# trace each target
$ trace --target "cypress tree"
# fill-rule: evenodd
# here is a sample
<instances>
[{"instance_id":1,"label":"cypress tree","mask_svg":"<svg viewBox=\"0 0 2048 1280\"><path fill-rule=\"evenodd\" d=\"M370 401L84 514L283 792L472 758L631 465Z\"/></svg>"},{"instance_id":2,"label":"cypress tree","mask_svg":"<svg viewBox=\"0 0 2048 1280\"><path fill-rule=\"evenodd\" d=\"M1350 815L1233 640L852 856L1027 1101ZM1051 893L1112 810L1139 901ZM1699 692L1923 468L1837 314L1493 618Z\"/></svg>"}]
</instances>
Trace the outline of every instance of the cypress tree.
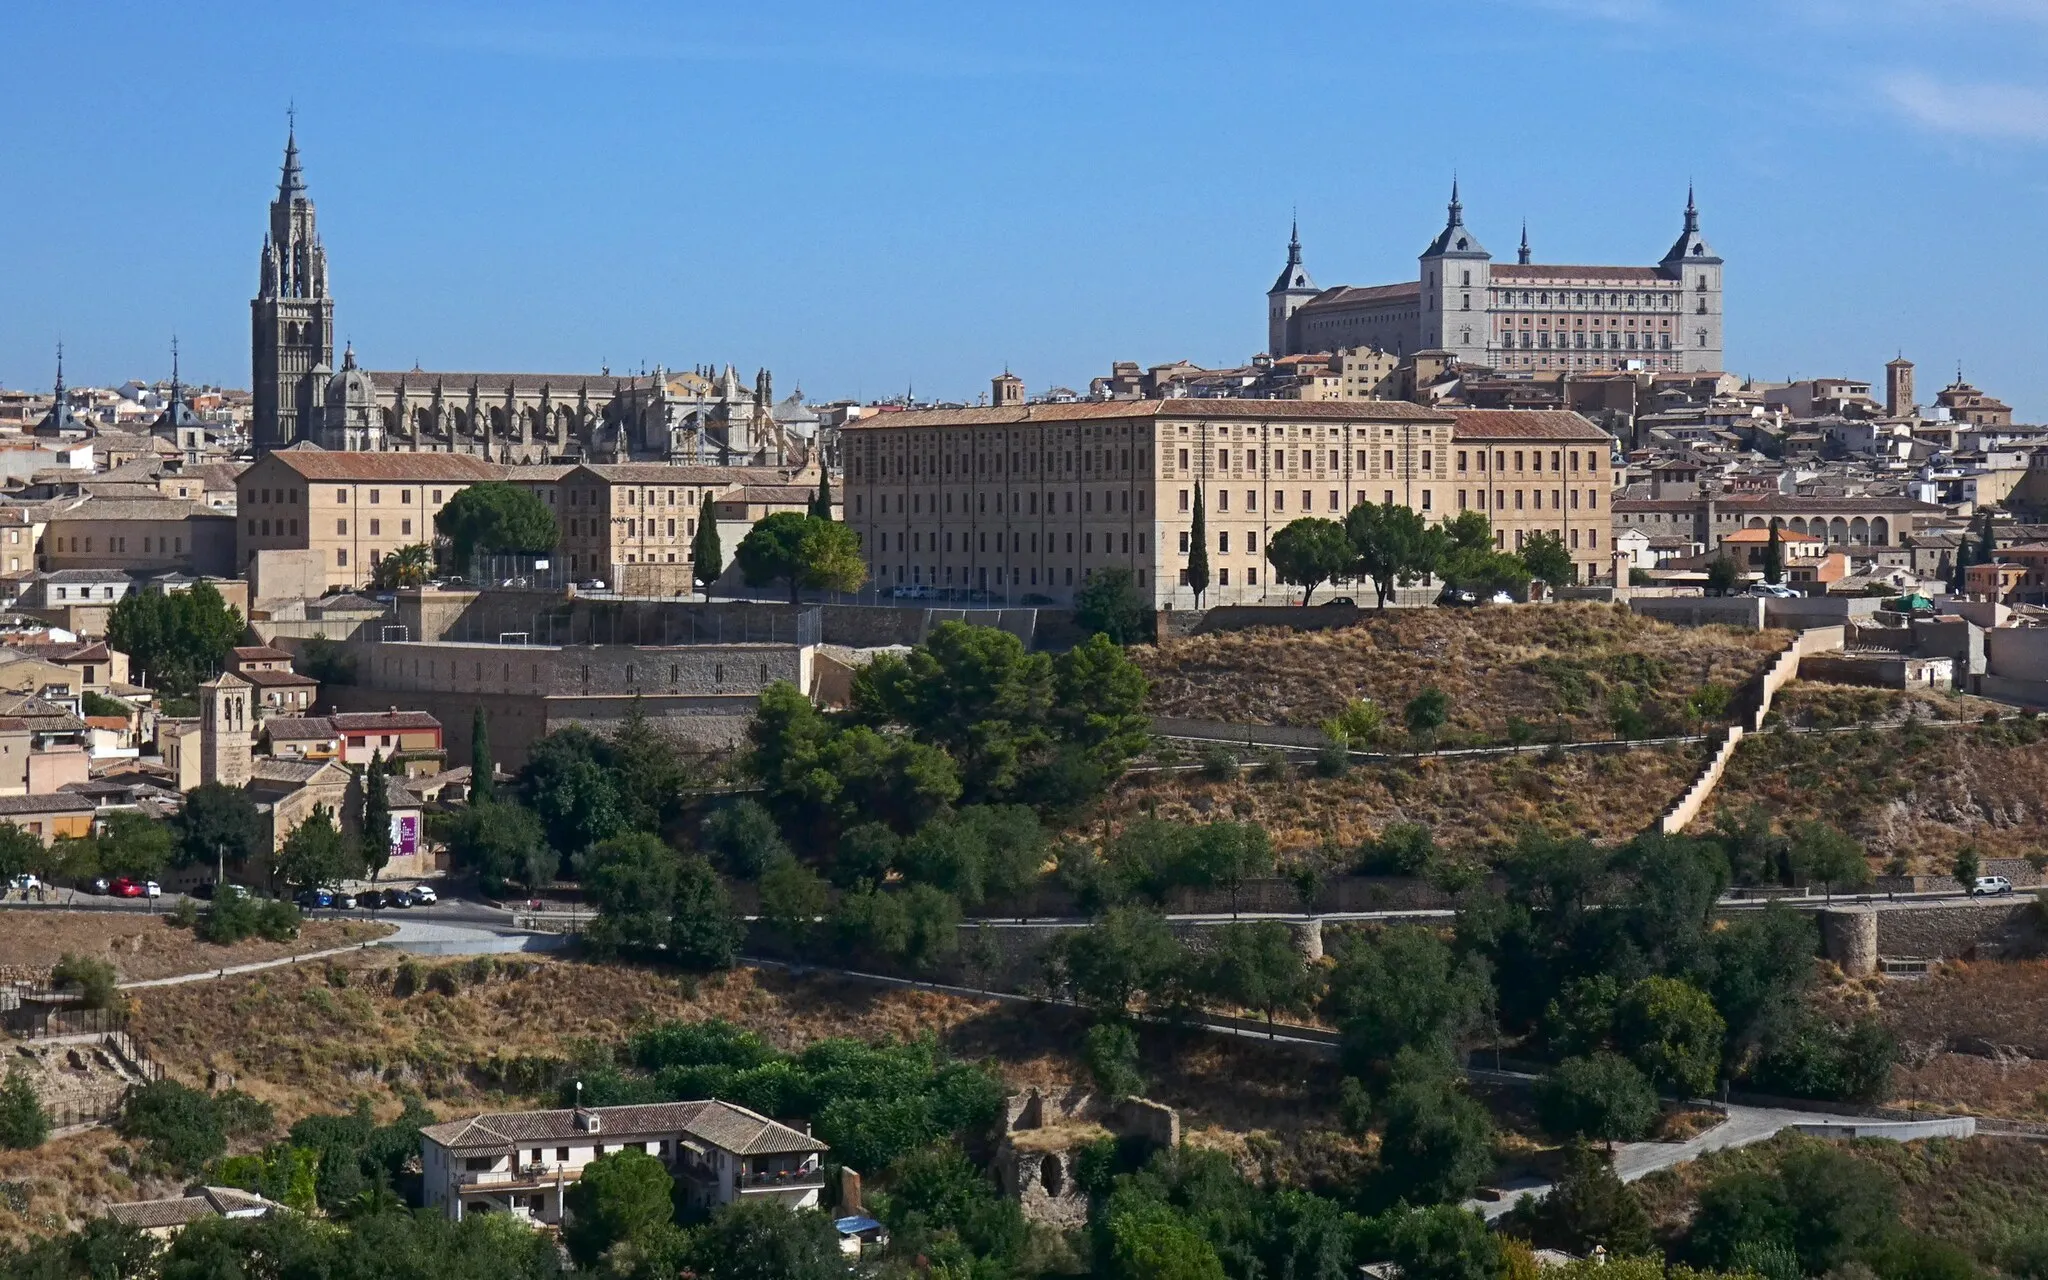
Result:
<instances>
[{"instance_id":1,"label":"cypress tree","mask_svg":"<svg viewBox=\"0 0 2048 1280\"><path fill-rule=\"evenodd\" d=\"M1982 514L1982 525L1976 563L1996 563L1996 545L1992 519L1988 511Z\"/></svg>"},{"instance_id":2,"label":"cypress tree","mask_svg":"<svg viewBox=\"0 0 2048 1280\"><path fill-rule=\"evenodd\" d=\"M1973 545L1966 535L1959 540L1953 564L1950 588L1952 594L1963 595L1967 588L1967 570L1972 561L1971 553Z\"/></svg>"},{"instance_id":3,"label":"cypress tree","mask_svg":"<svg viewBox=\"0 0 2048 1280\"><path fill-rule=\"evenodd\" d=\"M373 752L373 758L363 777L364 796L361 813L360 834L363 862L373 882L389 860L391 818L385 784L385 780L396 761L387 763L380 752Z\"/></svg>"},{"instance_id":4,"label":"cypress tree","mask_svg":"<svg viewBox=\"0 0 2048 1280\"><path fill-rule=\"evenodd\" d=\"M697 531L692 544L693 577L707 591L723 572L725 566L722 549L713 512L711 493L707 488L701 502Z\"/></svg>"},{"instance_id":5,"label":"cypress tree","mask_svg":"<svg viewBox=\"0 0 2048 1280\"><path fill-rule=\"evenodd\" d=\"M1189 553L1187 563L1188 584L1192 588L1198 609L1210 580L1210 573L1206 548L1206 529L1204 493L1201 483L1196 481Z\"/></svg>"},{"instance_id":6,"label":"cypress tree","mask_svg":"<svg viewBox=\"0 0 2048 1280\"><path fill-rule=\"evenodd\" d=\"M1773 516L1769 528L1769 535L1764 557L1763 574L1765 583L1776 585L1783 581L1785 570L1784 550L1781 535L1779 518Z\"/></svg>"},{"instance_id":7,"label":"cypress tree","mask_svg":"<svg viewBox=\"0 0 2048 1280\"><path fill-rule=\"evenodd\" d=\"M471 793L473 802L489 802L495 799L494 782L494 769L489 742L487 713L480 703L473 712L472 731L472 776Z\"/></svg>"},{"instance_id":8,"label":"cypress tree","mask_svg":"<svg viewBox=\"0 0 2048 1280\"><path fill-rule=\"evenodd\" d=\"M810 515L828 521L832 519L832 499L829 484L829 475L821 464L818 490L810 508Z\"/></svg>"}]
</instances>

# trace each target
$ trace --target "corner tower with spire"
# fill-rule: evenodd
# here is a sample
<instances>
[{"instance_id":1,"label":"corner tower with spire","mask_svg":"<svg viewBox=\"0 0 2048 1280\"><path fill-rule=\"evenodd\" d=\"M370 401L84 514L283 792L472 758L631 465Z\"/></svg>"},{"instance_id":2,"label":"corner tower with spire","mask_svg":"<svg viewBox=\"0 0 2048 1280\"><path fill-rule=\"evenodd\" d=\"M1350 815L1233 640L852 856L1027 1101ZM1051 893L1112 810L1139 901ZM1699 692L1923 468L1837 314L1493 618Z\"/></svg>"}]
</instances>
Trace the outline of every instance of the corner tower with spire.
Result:
<instances>
[{"instance_id":1,"label":"corner tower with spire","mask_svg":"<svg viewBox=\"0 0 2048 1280\"><path fill-rule=\"evenodd\" d=\"M314 204L307 194L296 143L294 122L288 133L280 179L260 257L258 294L252 301L252 434L259 453L287 446L303 437L314 421L323 388L315 385L314 371L332 368L333 302L328 290L327 263L318 235Z\"/></svg>"},{"instance_id":2,"label":"corner tower with spire","mask_svg":"<svg viewBox=\"0 0 2048 1280\"><path fill-rule=\"evenodd\" d=\"M1291 224L1286 263L1268 294L1268 328L1267 351L1276 357L1288 354L1297 349L1298 335L1293 332L1292 321L1295 312L1320 292L1304 267L1297 217Z\"/></svg>"},{"instance_id":3,"label":"corner tower with spire","mask_svg":"<svg viewBox=\"0 0 2048 1280\"><path fill-rule=\"evenodd\" d=\"M1488 314L1490 292L1491 256L1464 224L1458 180L1454 177L1445 227L1420 256L1420 344L1416 350L1442 350L1464 364L1485 364L1491 325Z\"/></svg>"},{"instance_id":4,"label":"corner tower with spire","mask_svg":"<svg viewBox=\"0 0 2048 1280\"><path fill-rule=\"evenodd\" d=\"M1703 237L1693 189L1689 183L1681 234L1659 263L1658 274L1679 284L1678 341L1685 354L1687 369L1723 369L1724 341L1722 308L1724 260L1714 253Z\"/></svg>"}]
</instances>

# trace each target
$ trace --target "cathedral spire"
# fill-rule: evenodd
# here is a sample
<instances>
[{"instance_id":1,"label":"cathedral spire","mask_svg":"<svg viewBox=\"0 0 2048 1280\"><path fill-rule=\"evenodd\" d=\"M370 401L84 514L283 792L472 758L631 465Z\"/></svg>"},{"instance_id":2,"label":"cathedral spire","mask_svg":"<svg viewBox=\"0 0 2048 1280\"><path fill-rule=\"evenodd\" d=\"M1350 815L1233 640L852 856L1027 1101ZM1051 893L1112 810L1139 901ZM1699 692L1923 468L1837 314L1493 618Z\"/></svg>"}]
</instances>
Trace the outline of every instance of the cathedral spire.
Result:
<instances>
[{"instance_id":1,"label":"cathedral spire","mask_svg":"<svg viewBox=\"0 0 2048 1280\"><path fill-rule=\"evenodd\" d=\"M305 197L305 189L299 155L296 147L294 118L288 129L288 138L283 161L279 189L279 201L288 205L292 200Z\"/></svg>"},{"instance_id":2,"label":"cathedral spire","mask_svg":"<svg viewBox=\"0 0 2048 1280\"><path fill-rule=\"evenodd\" d=\"M56 366L53 399L58 405L62 405L65 399L65 387L63 369L63 344L60 340L56 347Z\"/></svg>"},{"instance_id":3,"label":"cathedral spire","mask_svg":"<svg viewBox=\"0 0 2048 1280\"><path fill-rule=\"evenodd\" d=\"M1448 208L1448 226L1462 226L1462 205L1460 197L1459 183L1458 176L1454 173L1453 185Z\"/></svg>"},{"instance_id":4,"label":"cathedral spire","mask_svg":"<svg viewBox=\"0 0 2048 1280\"><path fill-rule=\"evenodd\" d=\"M1523 220L1520 245L1518 251L1518 264L1523 265L1530 265L1532 258L1531 248L1529 243L1526 219Z\"/></svg>"}]
</instances>

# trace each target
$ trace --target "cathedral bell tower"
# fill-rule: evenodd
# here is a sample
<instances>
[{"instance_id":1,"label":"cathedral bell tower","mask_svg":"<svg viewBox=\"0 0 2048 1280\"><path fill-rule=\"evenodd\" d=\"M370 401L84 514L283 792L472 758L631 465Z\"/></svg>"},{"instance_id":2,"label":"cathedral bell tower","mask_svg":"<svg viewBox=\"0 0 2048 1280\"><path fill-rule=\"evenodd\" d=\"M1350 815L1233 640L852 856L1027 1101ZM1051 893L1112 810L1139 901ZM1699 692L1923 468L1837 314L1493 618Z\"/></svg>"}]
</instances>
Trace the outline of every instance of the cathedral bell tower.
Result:
<instances>
[{"instance_id":1,"label":"cathedral bell tower","mask_svg":"<svg viewBox=\"0 0 2048 1280\"><path fill-rule=\"evenodd\" d=\"M316 421L324 387L314 385L313 370L333 368L333 301L329 294L326 259L317 232L315 206L306 193L293 129L289 131L277 196L270 206L269 228L261 251L258 295L252 300L253 441L259 453L285 447L302 438Z\"/></svg>"}]
</instances>

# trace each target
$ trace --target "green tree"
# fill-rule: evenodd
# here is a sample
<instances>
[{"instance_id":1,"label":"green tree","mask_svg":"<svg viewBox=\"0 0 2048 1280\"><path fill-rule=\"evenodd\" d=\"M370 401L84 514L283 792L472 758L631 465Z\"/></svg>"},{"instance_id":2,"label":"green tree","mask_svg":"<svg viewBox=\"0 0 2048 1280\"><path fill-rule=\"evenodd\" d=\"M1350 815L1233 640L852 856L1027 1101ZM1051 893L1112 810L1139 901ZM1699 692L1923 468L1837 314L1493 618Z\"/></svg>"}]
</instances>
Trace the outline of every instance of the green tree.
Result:
<instances>
[{"instance_id":1,"label":"green tree","mask_svg":"<svg viewBox=\"0 0 2048 1280\"><path fill-rule=\"evenodd\" d=\"M561 854L572 856L591 844L602 841L627 829L624 803L606 741L581 727L571 726L546 735L534 745L519 777L520 795L543 823L550 844Z\"/></svg>"},{"instance_id":2,"label":"green tree","mask_svg":"<svg viewBox=\"0 0 2048 1280\"><path fill-rule=\"evenodd\" d=\"M1605 1154L1581 1143L1572 1143L1565 1152L1564 1169L1550 1193L1536 1209L1529 1224L1533 1242L1584 1256L1600 1246L1613 1258L1653 1255L1655 1249L1649 1217L1635 1191L1620 1180Z\"/></svg>"},{"instance_id":3,"label":"green tree","mask_svg":"<svg viewBox=\"0 0 2048 1280\"><path fill-rule=\"evenodd\" d=\"M1350 1072L1381 1077L1400 1049L1411 1047L1448 1057L1491 1020L1494 996L1486 963L1476 955L1459 953L1429 928L1401 924L1381 931L1376 936L1354 938L1339 951L1323 1003L1324 1014L1343 1032L1343 1063Z\"/></svg>"},{"instance_id":4,"label":"green tree","mask_svg":"<svg viewBox=\"0 0 2048 1280\"><path fill-rule=\"evenodd\" d=\"M678 869L669 925L668 957L676 963L692 970L709 971L729 969L736 963L745 925L735 911L724 884L703 858L686 858Z\"/></svg>"},{"instance_id":5,"label":"green tree","mask_svg":"<svg viewBox=\"0 0 2048 1280\"><path fill-rule=\"evenodd\" d=\"M737 548L736 560L749 586L763 586L779 581L788 583L791 604L800 603L802 588L846 592L857 591L867 576L857 536L848 526L791 511L771 514L755 524Z\"/></svg>"},{"instance_id":6,"label":"green tree","mask_svg":"<svg viewBox=\"0 0 2048 1280\"><path fill-rule=\"evenodd\" d=\"M1783 582L1785 571L1785 558L1780 517L1771 517L1763 565L1763 581L1774 586Z\"/></svg>"},{"instance_id":7,"label":"green tree","mask_svg":"<svg viewBox=\"0 0 2048 1280\"><path fill-rule=\"evenodd\" d=\"M1952 863L1952 874L1954 881L1967 890L1974 888L1976 880L1982 875L1980 857L1974 845L1965 845L1957 854Z\"/></svg>"},{"instance_id":8,"label":"green tree","mask_svg":"<svg viewBox=\"0 0 2048 1280\"><path fill-rule=\"evenodd\" d=\"M1619 1047L1654 1083L1683 1097L1699 1097L1710 1093L1718 1072L1726 1027L1708 994L1680 979L1654 976L1643 978L1624 991L1616 1010L1615 1035Z\"/></svg>"},{"instance_id":9,"label":"green tree","mask_svg":"<svg viewBox=\"0 0 2048 1280\"><path fill-rule=\"evenodd\" d=\"M1554 532L1540 531L1526 538L1518 553L1531 576L1551 587L1567 585L1576 580L1575 567L1562 537Z\"/></svg>"},{"instance_id":10,"label":"green tree","mask_svg":"<svg viewBox=\"0 0 2048 1280\"><path fill-rule=\"evenodd\" d=\"M1811 879L1821 881L1830 892L1836 886L1854 888L1868 883L1872 877L1865 850L1860 842L1823 820L1814 819L1797 823L1790 834L1789 851L1795 869Z\"/></svg>"},{"instance_id":11,"label":"green tree","mask_svg":"<svg viewBox=\"0 0 2048 1280\"><path fill-rule=\"evenodd\" d=\"M98 863L102 872L146 879L159 877L170 863L175 849L174 833L171 826L135 811L115 810L104 818L104 829L95 839Z\"/></svg>"},{"instance_id":12,"label":"green tree","mask_svg":"<svg viewBox=\"0 0 2048 1280\"><path fill-rule=\"evenodd\" d=\"M1053 988L1070 990L1075 998L1100 1014L1121 1018L1141 995L1158 993L1184 962L1184 950L1161 915L1133 908L1114 908L1093 927L1063 932L1048 950L1048 977Z\"/></svg>"},{"instance_id":13,"label":"green tree","mask_svg":"<svg viewBox=\"0 0 2048 1280\"><path fill-rule=\"evenodd\" d=\"M1271 1026L1278 1011L1304 1011L1311 1005L1314 993L1306 962L1287 925L1276 921L1231 924L1215 931L1210 949L1199 958L1198 987L1208 997L1262 1014Z\"/></svg>"},{"instance_id":14,"label":"green tree","mask_svg":"<svg viewBox=\"0 0 2048 1280\"><path fill-rule=\"evenodd\" d=\"M292 886L310 888L337 883L354 875L360 866L360 850L352 848L335 824L333 812L317 802L306 817L292 829L277 852L272 870L273 879Z\"/></svg>"},{"instance_id":15,"label":"green tree","mask_svg":"<svg viewBox=\"0 0 2048 1280\"><path fill-rule=\"evenodd\" d=\"M833 519L833 505L828 472L821 464L817 491L809 507L809 514L818 519L829 521Z\"/></svg>"},{"instance_id":16,"label":"green tree","mask_svg":"<svg viewBox=\"0 0 2048 1280\"><path fill-rule=\"evenodd\" d=\"M791 1210L773 1199L746 1199L720 1209L694 1236L687 1256L697 1274L722 1280L843 1280L847 1270L831 1221L815 1210Z\"/></svg>"},{"instance_id":17,"label":"green tree","mask_svg":"<svg viewBox=\"0 0 2048 1280\"><path fill-rule=\"evenodd\" d=\"M1453 1203L1468 1198L1493 1168L1493 1128L1486 1109L1459 1089L1455 1069L1448 1056L1406 1047L1393 1060L1389 1083L1379 1109L1387 1121L1379 1153L1386 1196L1422 1205Z\"/></svg>"},{"instance_id":18,"label":"green tree","mask_svg":"<svg viewBox=\"0 0 2048 1280\"><path fill-rule=\"evenodd\" d=\"M636 832L617 835L591 846L580 858L580 870L586 895L600 913L587 934L589 944L602 950L624 947L651 949L667 941L681 860L675 851L656 836Z\"/></svg>"},{"instance_id":19,"label":"green tree","mask_svg":"<svg viewBox=\"0 0 2048 1280\"><path fill-rule=\"evenodd\" d=\"M1303 605L1308 605L1315 587L1344 573L1356 557L1344 526L1335 521L1312 517L1299 517L1279 530L1268 539L1266 558L1272 564L1275 576L1282 582L1304 587Z\"/></svg>"},{"instance_id":20,"label":"green tree","mask_svg":"<svg viewBox=\"0 0 2048 1280\"><path fill-rule=\"evenodd\" d=\"M373 576L373 585L386 590L421 586L432 576L432 550L424 543L415 543L394 549L376 561Z\"/></svg>"},{"instance_id":21,"label":"green tree","mask_svg":"<svg viewBox=\"0 0 2048 1280\"><path fill-rule=\"evenodd\" d=\"M1545 1128L1556 1136L1604 1142L1637 1141L1648 1134L1658 1115L1658 1099L1648 1079L1628 1060L1603 1049L1588 1056L1564 1059L1538 1084L1535 1095L1538 1113Z\"/></svg>"},{"instance_id":22,"label":"green tree","mask_svg":"<svg viewBox=\"0 0 2048 1280\"><path fill-rule=\"evenodd\" d=\"M1074 594L1074 621L1086 633L1103 635L1118 646L1139 643L1150 639L1153 627L1151 604L1136 588L1132 572L1126 568L1113 566L1096 570Z\"/></svg>"},{"instance_id":23,"label":"green tree","mask_svg":"<svg viewBox=\"0 0 2048 1280\"><path fill-rule=\"evenodd\" d=\"M554 549L560 537L553 513L536 495L523 486L500 481L474 483L456 493L437 514L434 521L437 533L448 541L454 562L473 574L475 555L542 555Z\"/></svg>"},{"instance_id":24,"label":"green tree","mask_svg":"<svg viewBox=\"0 0 2048 1280\"><path fill-rule=\"evenodd\" d=\"M1354 750L1366 748L1377 742L1385 722L1385 710L1369 699L1351 699L1338 715L1323 722L1321 728L1330 739Z\"/></svg>"},{"instance_id":25,"label":"green tree","mask_svg":"<svg viewBox=\"0 0 2048 1280\"><path fill-rule=\"evenodd\" d=\"M476 873L486 894L501 895L510 883L522 884L534 897L556 877L561 857L548 845L543 827L531 811L516 803L479 801L433 819L435 837L446 846L456 867Z\"/></svg>"},{"instance_id":26,"label":"green tree","mask_svg":"<svg viewBox=\"0 0 2048 1280\"><path fill-rule=\"evenodd\" d=\"M1706 593L1711 596L1726 596L1737 584L1741 577L1741 570L1735 560L1724 551L1709 562L1706 572Z\"/></svg>"},{"instance_id":27,"label":"green tree","mask_svg":"<svg viewBox=\"0 0 2048 1280\"><path fill-rule=\"evenodd\" d=\"M126 1099L116 1127L123 1136L146 1142L151 1155L182 1172L193 1172L223 1154L230 1138L265 1134L275 1123L269 1107L234 1089L214 1096L167 1079L134 1087Z\"/></svg>"},{"instance_id":28,"label":"green tree","mask_svg":"<svg viewBox=\"0 0 2048 1280\"><path fill-rule=\"evenodd\" d=\"M1979 524L1979 538L1975 558L1978 563L1993 563L1997 561L1996 542L1992 513L1987 510L1981 513Z\"/></svg>"},{"instance_id":29,"label":"green tree","mask_svg":"<svg viewBox=\"0 0 2048 1280\"><path fill-rule=\"evenodd\" d=\"M609 1247L671 1220L674 1183L661 1160L634 1146L599 1157L584 1166L578 1179L570 1183L563 1198L570 1215L563 1231L564 1242L572 1258L583 1268L593 1268Z\"/></svg>"},{"instance_id":30,"label":"green tree","mask_svg":"<svg viewBox=\"0 0 2048 1280\"><path fill-rule=\"evenodd\" d=\"M360 778L363 794L359 819L360 863L374 883L390 859L392 843L391 832L391 815L386 778L399 770L395 760L387 764L380 751L374 751L372 760Z\"/></svg>"},{"instance_id":31,"label":"green tree","mask_svg":"<svg viewBox=\"0 0 2048 1280\"><path fill-rule=\"evenodd\" d=\"M1084 1040L1083 1061L1098 1092L1113 1102L1144 1094L1145 1082L1139 1068L1140 1054L1136 1031L1125 1021L1101 1021L1090 1027Z\"/></svg>"},{"instance_id":32,"label":"green tree","mask_svg":"<svg viewBox=\"0 0 2048 1280\"><path fill-rule=\"evenodd\" d=\"M789 855L789 849L781 837L773 818L761 804L749 797L744 797L733 803L713 810L701 821L699 842L727 873L741 879L755 879L778 857Z\"/></svg>"},{"instance_id":33,"label":"green tree","mask_svg":"<svg viewBox=\"0 0 2048 1280\"><path fill-rule=\"evenodd\" d=\"M1188 1222L1164 1204L1152 1204L1142 1210L1115 1214L1108 1222L1109 1241L1105 1280L1224 1280L1227 1274L1214 1246Z\"/></svg>"},{"instance_id":34,"label":"green tree","mask_svg":"<svg viewBox=\"0 0 2048 1280\"><path fill-rule=\"evenodd\" d=\"M1425 742L1433 741L1435 735L1449 719L1450 703L1449 696L1435 684L1425 686L1403 709L1403 720L1410 734Z\"/></svg>"},{"instance_id":35,"label":"green tree","mask_svg":"<svg viewBox=\"0 0 2048 1280\"><path fill-rule=\"evenodd\" d=\"M1444 530L1428 527L1420 513L1404 505L1390 501L1382 504L1360 503L1349 512L1344 525L1354 554L1356 570L1374 580L1378 608L1383 609L1399 583L1435 572L1449 545Z\"/></svg>"},{"instance_id":36,"label":"green tree","mask_svg":"<svg viewBox=\"0 0 2048 1280\"><path fill-rule=\"evenodd\" d=\"M84 1007L91 1009L111 1008L117 997L117 973L113 964L103 959L64 953L52 970L50 980L53 987L59 990L78 992Z\"/></svg>"},{"instance_id":37,"label":"green tree","mask_svg":"<svg viewBox=\"0 0 2048 1280\"><path fill-rule=\"evenodd\" d=\"M489 736L488 715L483 705L478 702L473 711L471 749L471 798L473 802L488 802L495 799L495 765L491 750Z\"/></svg>"},{"instance_id":38,"label":"green tree","mask_svg":"<svg viewBox=\"0 0 2048 1280\"><path fill-rule=\"evenodd\" d=\"M633 829L663 834L681 809L685 792L691 784L689 771L673 741L656 728L644 712L643 699L636 693L619 728L606 741L601 755L614 775L623 821Z\"/></svg>"},{"instance_id":39,"label":"green tree","mask_svg":"<svg viewBox=\"0 0 2048 1280\"><path fill-rule=\"evenodd\" d=\"M27 1075L14 1067L9 1067L4 1083L0 1081L0 1149L27 1150L40 1146L47 1138L50 1130L49 1117Z\"/></svg>"},{"instance_id":40,"label":"green tree","mask_svg":"<svg viewBox=\"0 0 2048 1280\"><path fill-rule=\"evenodd\" d=\"M1204 487L1198 479L1195 485L1189 544L1185 569L1186 582L1192 591L1198 610L1211 579L1207 545Z\"/></svg>"},{"instance_id":41,"label":"green tree","mask_svg":"<svg viewBox=\"0 0 2048 1280\"><path fill-rule=\"evenodd\" d=\"M1390 1242L1392 1259L1402 1276L1411 1280L1498 1280L1502 1273L1500 1243L1477 1215L1450 1204L1410 1212L1395 1225Z\"/></svg>"},{"instance_id":42,"label":"green tree","mask_svg":"<svg viewBox=\"0 0 2048 1280\"><path fill-rule=\"evenodd\" d=\"M707 592L723 573L726 567L715 516L712 491L708 488L704 491L691 548L693 579Z\"/></svg>"},{"instance_id":43,"label":"green tree","mask_svg":"<svg viewBox=\"0 0 2048 1280\"><path fill-rule=\"evenodd\" d=\"M184 592L138 591L125 596L108 615L107 634L109 645L130 655L133 677L171 697L189 697L198 684L219 672L233 646L240 642L246 626L239 612L227 605L213 584L202 580Z\"/></svg>"},{"instance_id":44,"label":"green tree","mask_svg":"<svg viewBox=\"0 0 2048 1280\"><path fill-rule=\"evenodd\" d=\"M760 879L760 907L763 920L792 943L800 943L808 937L829 908L830 898L826 880L787 852L770 860Z\"/></svg>"}]
</instances>

